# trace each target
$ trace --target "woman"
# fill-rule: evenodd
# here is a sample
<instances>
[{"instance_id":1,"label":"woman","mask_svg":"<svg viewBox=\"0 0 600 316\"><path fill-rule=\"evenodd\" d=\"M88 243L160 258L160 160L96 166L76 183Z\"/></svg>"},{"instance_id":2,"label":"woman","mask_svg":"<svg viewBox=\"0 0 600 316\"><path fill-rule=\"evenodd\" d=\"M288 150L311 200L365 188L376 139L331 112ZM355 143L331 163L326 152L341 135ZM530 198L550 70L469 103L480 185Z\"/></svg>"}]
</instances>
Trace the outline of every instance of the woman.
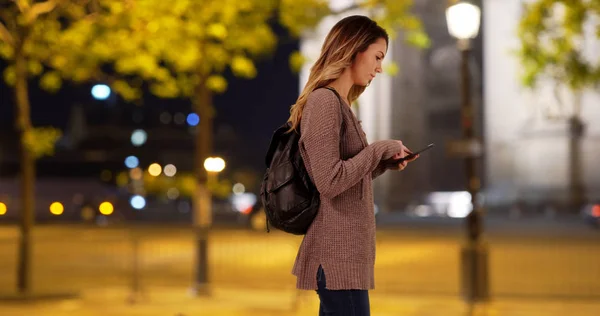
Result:
<instances>
[{"instance_id":1,"label":"woman","mask_svg":"<svg viewBox=\"0 0 600 316\"><path fill-rule=\"evenodd\" d=\"M372 180L388 169L403 170L408 162L397 164L390 162L411 153L399 140L384 140L369 144L359 122L349 107L382 69L382 62L387 51L388 37L386 31L366 16L350 16L339 21L327 35L320 56L312 68L307 84L292 108L289 120L293 129L301 131L300 150L308 172L320 194L321 202L319 212L304 238L294 264L293 273L297 278L297 288L317 291L320 301L319 315L370 315L368 290L374 289L375 223Z\"/></svg>"}]
</instances>

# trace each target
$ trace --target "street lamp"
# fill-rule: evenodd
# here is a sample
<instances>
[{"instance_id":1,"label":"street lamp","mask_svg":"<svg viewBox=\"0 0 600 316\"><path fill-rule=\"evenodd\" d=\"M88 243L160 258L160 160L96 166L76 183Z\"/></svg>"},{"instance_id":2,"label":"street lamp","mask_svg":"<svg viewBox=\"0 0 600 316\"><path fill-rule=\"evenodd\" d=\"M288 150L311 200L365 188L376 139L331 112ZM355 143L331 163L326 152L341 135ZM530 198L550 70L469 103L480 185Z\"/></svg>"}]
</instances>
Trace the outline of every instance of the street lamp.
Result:
<instances>
[{"instance_id":1,"label":"street lamp","mask_svg":"<svg viewBox=\"0 0 600 316\"><path fill-rule=\"evenodd\" d=\"M210 157L205 160L204 164L204 168L206 169L208 176L208 183L213 184L217 183L218 172L219 173L224 170L225 166L225 162L222 158L218 157Z\"/></svg>"},{"instance_id":2,"label":"street lamp","mask_svg":"<svg viewBox=\"0 0 600 316\"><path fill-rule=\"evenodd\" d=\"M210 157L205 160L204 165L205 169L209 172L218 173L225 169L225 162L222 158L218 157Z\"/></svg>"},{"instance_id":3,"label":"street lamp","mask_svg":"<svg viewBox=\"0 0 600 316\"><path fill-rule=\"evenodd\" d=\"M447 8L446 13L447 24L449 32L452 36L460 40L468 42L471 39L476 38L479 32L481 13L480 9L476 6L470 3L462 1Z\"/></svg>"},{"instance_id":4,"label":"street lamp","mask_svg":"<svg viewBox=\"0 0 600 316\"><path fill-rule=\"evenodd\" d=\"M208 271L208 250L209 232L212 221L212 197L205 185L198 187L205 192L197 192L201 197L198 204L194 207L194 224L197 229L197 260L195 286L192 290L197 294L206 295L210 294L209 288ZM219 157L209 157L205 159L203 166L207 173L209 182L215 181L218 173L224 170L225 166L225 161Z\"/></svg>"},{"instance_id":5,"label":"street lamp","mask_svg":"<svg viewBox=\"0 0 600 316\"><path fill-rule=\"evenodd\" d=\"M111 90L109 86L104 84L97 84L92 87L91 92L92 95L94 99L99 100L105 100L109 98L111 94Z\"/></svg>"},{"instance_id":6,"label":"street lamp","mask_svg":"<svg viewBox=\"0 0 600 316\"><path fill-rule=\"evenodd\" d=\"M462 100L461 113L461 126L463 138L461 142L462 152L465 158L465 166L468 190L471 196L472 210L466 218L467 238L465 245L461 248L461 293L466 300L472 302L483 301L489 299L488 264L488 253L487 246L483 241L481 237L483 229L482 224L482 210L478 198L481 181L477 172L476 160L481 154L481 143L475 134L474 120L475 108L471 96L471 81L469 69L469 58L471 49L470 40L477 37L480 28L481 10L477 6L465 1L461 1L449 7L446 11L447 24L449 33L458 40L458 47L461 52Z\"/></svg>"}]
</instances>

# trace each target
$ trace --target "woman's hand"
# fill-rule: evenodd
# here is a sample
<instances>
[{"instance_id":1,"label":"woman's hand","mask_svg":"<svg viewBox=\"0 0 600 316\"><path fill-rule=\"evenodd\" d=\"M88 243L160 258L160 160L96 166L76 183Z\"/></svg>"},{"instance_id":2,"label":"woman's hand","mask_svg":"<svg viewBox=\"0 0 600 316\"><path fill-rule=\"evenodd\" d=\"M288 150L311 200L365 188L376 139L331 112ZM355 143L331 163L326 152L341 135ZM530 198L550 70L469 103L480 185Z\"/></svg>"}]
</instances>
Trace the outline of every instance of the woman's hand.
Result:
<instances>
[{"instance_id":1,"label":"woman's hand","mask_svg":"<svg viewBox=\"0 0 600 316\"><path fill-rule=\"evenodd\" d=\"M408 163L413 161L420 157L418 156L420 155L413 155L413 152L405 146L399 141L402 146L403 150L399 153L395 154L391 159L392 161L396 160L410 156L410 158L406 159L403 161L394 166L395 167L393 168L401 171L405 169Z\"/></svg>"}]
</instances>

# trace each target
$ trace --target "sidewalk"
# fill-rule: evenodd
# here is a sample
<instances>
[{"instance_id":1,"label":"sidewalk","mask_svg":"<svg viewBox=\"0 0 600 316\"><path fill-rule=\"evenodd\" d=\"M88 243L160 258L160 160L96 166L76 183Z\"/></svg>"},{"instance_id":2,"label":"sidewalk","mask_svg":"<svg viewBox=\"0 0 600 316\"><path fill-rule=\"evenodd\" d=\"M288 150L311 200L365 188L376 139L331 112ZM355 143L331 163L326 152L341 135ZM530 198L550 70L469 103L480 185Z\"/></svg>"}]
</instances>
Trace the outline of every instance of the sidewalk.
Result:
<instances>
[{"instance_id":1,"label":"sidewalk","mask_svg":"<svg viewBox=\"0 0 600 316\"><path fill-rule=\"evenodd\" d=\"M125 287L85 291L78 299L59 301L33 302L2 302L0 306L0 316L61 316L66 315L89 316L114 316L127 315L162 316L166 315L179 316L219 315L226 316L282 316L317 315L318 301L315 293L311 291L274 291L215 288L210 298L193 298L183 288L154 288L133 305L127 302L129 293ZM500 300L476 307L472 310L457 298L428 296L421 297L381 295L375 291L371 292L372 316L439 316L561 316L568 315L587 316L598 315L600 311L600 301L592 301L520 300Z\"/></svg>"}]
</instances>

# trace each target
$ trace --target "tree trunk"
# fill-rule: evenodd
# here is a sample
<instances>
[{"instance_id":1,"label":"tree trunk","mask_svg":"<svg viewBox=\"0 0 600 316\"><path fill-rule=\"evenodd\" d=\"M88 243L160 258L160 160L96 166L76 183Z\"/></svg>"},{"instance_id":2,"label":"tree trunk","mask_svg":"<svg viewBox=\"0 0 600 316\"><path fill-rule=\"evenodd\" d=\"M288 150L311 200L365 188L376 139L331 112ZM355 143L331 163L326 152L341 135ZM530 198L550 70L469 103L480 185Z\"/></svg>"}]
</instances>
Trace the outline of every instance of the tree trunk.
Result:
<instances>
[{"instance_id":1,"label":"tree trunk","mask_svg":"<svg viewBox=\"0 0 600 316\"><path fill-rule=\"evenodd\" d=\"M21 195L20 232L20 240L18 250L17 283L17 288L20 293L26 293L31 291L31 231L34 224L35 196L34 192L35 172L35 158L30 150L25 143L25 134L32 132L32 127L30 117L30 107L28 93L28 89L26 60L20 48L16 52L15 66L16 71L15 96L16 102L17 127L20 139L20 161L21 171L20 175Z\"/></svg>"},{"instance_id":2,"label":"tree trunk","mask_svg":"<svg viewBox=\"0 0 600 316\"><path fill-rule=\"evenodd\" d=\"M199 115L200 120L195 137L195 145L194 168L197 183L196 192L194 196L194 204L195 216L194 223L201 226L210 225L211 220L210 215L210 209L211 203L208 203L211 197L207 185L207 172L204 167L204 160L208 158L212 151L212 122L213 118L212 109L212 94L203 81L198 88L194 100L194 111Z\"/></svg>"},{"instance_id":3,"label":"tree trunk","mask_svg":"<svg viewBox=\"0 0 600 316\"><path fill-rule=\"evenodd\" d=\"M200 121L196 131L195 140L194 171L196 175L196 192L192 198L194 211L193 216L194 227L197 233L197 253L195 289L196 293L203 295L209 292L208 286L209 282L208 277L208 249L209 231L212 220L212 198L207 186L208 176L207 172L204 167L204 160L208 158L212 151L212 138L213 134L212 127L213 116L212 105L212 93L206 86L203 79L196 90L194 98L194 110L200 116Z\"/></svg>"}]
</instances>

